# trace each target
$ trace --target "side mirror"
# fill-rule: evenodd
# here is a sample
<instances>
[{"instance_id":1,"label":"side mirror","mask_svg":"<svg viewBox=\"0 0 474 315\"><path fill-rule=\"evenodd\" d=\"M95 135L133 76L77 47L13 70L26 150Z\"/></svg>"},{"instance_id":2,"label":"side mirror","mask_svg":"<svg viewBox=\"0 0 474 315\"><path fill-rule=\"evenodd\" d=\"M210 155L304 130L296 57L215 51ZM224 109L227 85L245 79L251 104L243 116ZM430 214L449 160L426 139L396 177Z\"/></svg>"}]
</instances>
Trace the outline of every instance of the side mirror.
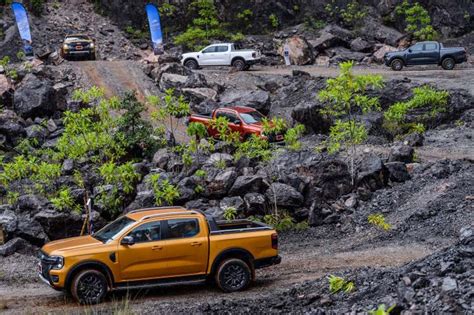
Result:
<instances>
[{"instance_id":1,"label":"side mirror","mask_svg":"<svg viewBox=\"0 0 474 315\"><path fill-rule=\"evenodd\" d=\"M236 119L234 122L234 124L239 125L241 124L241 120L240 119Z\"/></svg>"},{"instance_id":2,"label":"side mirror","mask_svg":"<svg viewBox=\"0 0 474 315\"><path fill-rule=\"evenodd\" d=\"M131 236L126 236L122 239L120 244L126 246L130 246L135 244L134 238Z\"/></svg>"},{"instance_id":3,"label":"side mirror","mask_svg":"<svg viewBox=\"0 0 474 315\"><path fill-rule=\"evenodd\" d=\"M408 49L408 52L411 53L412 51L412 49Z\"/></svg>"}]
</instances>

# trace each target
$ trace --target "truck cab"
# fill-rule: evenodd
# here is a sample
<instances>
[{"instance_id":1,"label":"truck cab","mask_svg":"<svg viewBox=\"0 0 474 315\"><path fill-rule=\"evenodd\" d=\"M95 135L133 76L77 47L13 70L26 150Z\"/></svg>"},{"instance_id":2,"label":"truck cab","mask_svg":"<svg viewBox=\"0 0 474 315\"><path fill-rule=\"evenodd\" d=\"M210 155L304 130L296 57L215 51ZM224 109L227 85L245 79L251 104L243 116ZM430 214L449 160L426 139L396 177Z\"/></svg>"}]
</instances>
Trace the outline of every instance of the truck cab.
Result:
<instances>
[{"instance_id":1,"label":"truck cab","mask_svg":"<svg viewBox=\"0 0 474 315\"><path fill-rule=\"evenodd\" d=\"M278 255L278 238L275 230L266 225L245 220L220 222L198 210L188 210L181 207L166 207L133 211L117 219L93 235L72 238L50 242L41 249L39 256L39 278L54 289L69 291L78 302L88 304L100 303L109 291L166 285L198 282L213 279L223 292L232 292L242 290L248 287L255 276L255 269L277 264L282 260Z\"/></svg>"}]
</instances>

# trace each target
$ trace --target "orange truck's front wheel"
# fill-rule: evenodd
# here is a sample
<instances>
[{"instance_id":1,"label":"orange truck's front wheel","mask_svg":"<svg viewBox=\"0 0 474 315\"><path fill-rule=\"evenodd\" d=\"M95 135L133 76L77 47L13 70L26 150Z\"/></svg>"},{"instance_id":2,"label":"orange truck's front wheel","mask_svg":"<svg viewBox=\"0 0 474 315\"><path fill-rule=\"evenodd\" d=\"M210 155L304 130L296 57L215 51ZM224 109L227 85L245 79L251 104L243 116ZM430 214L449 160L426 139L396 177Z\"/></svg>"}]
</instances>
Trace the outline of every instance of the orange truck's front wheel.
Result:
<instances>
[{"instance_id":1,"label":"orange truck's front wheel","mask_svg":"<svg viewBox=\"0 0 474 315\"><path fill-rule=\"evenodd\" d=\"M76 301L82 304L97 304L101 302L108 292L108 285L107 280L104 274L98 270L90 269L85 269L76 274L72 282L70 290L72 295Z\"/></svg>"}]
</instances>

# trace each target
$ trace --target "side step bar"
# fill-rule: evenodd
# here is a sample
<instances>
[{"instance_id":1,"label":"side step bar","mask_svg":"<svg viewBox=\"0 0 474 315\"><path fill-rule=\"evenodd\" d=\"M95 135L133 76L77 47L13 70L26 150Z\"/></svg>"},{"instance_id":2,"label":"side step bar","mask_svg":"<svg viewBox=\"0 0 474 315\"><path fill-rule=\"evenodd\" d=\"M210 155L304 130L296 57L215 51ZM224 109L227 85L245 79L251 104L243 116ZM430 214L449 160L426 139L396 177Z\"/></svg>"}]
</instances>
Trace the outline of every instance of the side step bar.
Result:
<instances>
[{"instance_id":1,"label":"side step bar","mask_svg":"<svg viewBox=\"0 0 474 315\"><path fill-rule=\"evenodd\" d=\"M146 289L160 287L164 287L182 285L197 284L206 283L206 276L200 276L198 277L188 277L181 279L177 278L177 279L162 280L158 280L151 282L144 282L134 283L134 282L119 284L111 290L116 291L125 290Z\"/></svg>"}]
</instances>

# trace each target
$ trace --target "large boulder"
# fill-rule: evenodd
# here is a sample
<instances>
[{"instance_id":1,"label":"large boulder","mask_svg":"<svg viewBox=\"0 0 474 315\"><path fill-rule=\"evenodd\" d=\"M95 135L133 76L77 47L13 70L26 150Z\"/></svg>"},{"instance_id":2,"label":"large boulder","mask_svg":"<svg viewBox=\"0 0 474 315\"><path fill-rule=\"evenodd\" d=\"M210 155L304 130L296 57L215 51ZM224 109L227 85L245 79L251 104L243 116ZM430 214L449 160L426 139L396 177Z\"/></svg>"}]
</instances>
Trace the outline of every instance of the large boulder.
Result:
<instances>
[{"instance_id":1,"label":"large boulder","mask_svg":"<svg viewBox=\"0 0 474 315\"><path fill-rule=\"evenodd\" d=\"M385 165L389 173L389 177L392 182L403 182L410 179L410 174L409 174L405 163L401 162L387 162L389 163L385 163Z\"/></svg>"},{"instance_id":2,"label":"large boulder","mask_svg":"<svg viewBox=\"0 0 474 315\"><path fill-rule=\"evenodd\" d=\"M243 213L245 209L245 205L244 201L241 197L237 196L233 197L226 197L221 200L219 205L221 209L225 210L229 208L234 208L237 212L238 215L243 214Z\"/></svg>"},{"instance_id":3,"label":"large boulder","mask_svg":"<svg viewBox=\"0 0 474 315\"><path fill-rule=\"evenodd\" d=\"M386 186L388 182L389 177L389 173L382 160L378 156L371 154L364 156L358 168L357 177L357 182L358 186L362 186L367 188L373 191L380 189Z\"/></svg>"},{"instance_id":4,"label":"large boulder","mask_svg":"<svg viewBox=\"0 0 474 315\"><path fill-rule=\"evenodd\" d=\"M270 204L275 204L281 207L295 208L301 206L304 201L304 199L301 193L291 186L281 183L272 183L266 192L266 196Z\"/></svg>"},{"instance_id":5,"label":"large boulder","mask_svg":"<svg viewBox=\"0 0 474 315\"><path fill-rule=\"evenodd\" d=\"M395 29L384 25L382 22L370 17L365 19L362 27L360 32L366 40L380 42L389 45L393 46L397 46L399 42L404 36L404 35Z\"/></svg>"},{"instance_id":6,"label":"large boulder","mask_svg":"<svg viewBox=\"0 0 474 315\"><path fill-rule=\"evenodd\" d=\"M414 150L411 146L403 144L398 144L400 145L396 145L391 148L389 158L389 162L393 162L397 161L406 163L410 163L413 162L414 152Z\"/></svg>"},{"instance_id":7,"label":"large boulder","mask_svg":"<svg viewBox=\"0 0 474 315\"><path fill-rule=\"evenodd\" d=\"M232 186L237 177L237 174L234 168L229 168L220 172L214 177L210 179L207 185L205 195L209 197L212 196L217 197L221 197L227 195L229 190Z\"/></svg>"},{"instance_id":8,"label":"large boulder","mask_svg":"<svg viewBox=\"0 0 474 315\"><path fill-rule=\"evenodd\" d=\"M23 239L19 238L14 238L8 242L3 245L0 245L0 257L6 257L18 252L24 254L30 254L34 251L32 247L28 242Z\"/></svg>"},{"instance_id":9,"label":"large boulder","mask_svg":"<svg viewBox=\"0 0 474 315\"><path fill-rule=\"evenodd\" d=\"M314 39L308 41L313 47L315 51L322 52L329 48L339 46L348 47L350 46L350 42L353 38L352 32L337 25L332 24L327 26L321 30L318 38Z\"/></svg>"},{"instance_id":10,"label":"large boulder","mask_svg":"<svg viewBox=\"0 0 474 315\"><path fill-rule=\"evenodd\" d=\"M75 212L61 212L51 209L47 209L40 212L34 216L34 219L40 223L49 239L53 240L76 236L80 234L83 224L84 217ZM92 220L95 228L97 229L104 225L104 221L95 210L92 215Z\"/></svg>"},{"instance_id":11,"label":"large boulder","mask_svg":"<svg viewBox=\"0 0 474 315\"><path fill-rule=\"evenodd\" d=\"M299 36L295 35L285 41L279 50L280 55L284 58L284 49L286 45L289 50L289 56L291 64L298 65L303 65L312 64L314 61L314 55L312 46L308 42L304 37Z\"/></svg>"},{"instance_id":12,"label":"large boulder","mask_svg":"<svg viewBox=\"0 0 474 315\"><path fill-rule=\"evenodd\" d=\"M246 106L254 108L260 111L265 114L269 112L271 104L270 100L270 96L267 91L259 90L248 90L228 89L225 93L221 95L220 99L223 106L235 106L237 105L242 106Z\"/></svg>"},{"instance_id":13,"label":"large boulder","mask_svg":"<svg viewBox=\"0 0 474 315\"><path fill-rule=\"evenodd\" d=\"M230 195L242 195L246 193L253 192L258 192L261 190L263 182L263 178L262 176L254 175L250 175L246 176L239 176L235 181L229 192Z\"/></svg>"},{"instance_id":14,"label":"large boulder","mask_svg":"<svg viewBox=\"0 0 474 315\"><path fill-rule=\"evenodd\" d=\"M330 49L326 50L326 54L330 56L331 57L330 62L335 63L340 63L345 61L352 60L358 62L362 61L364 58L368 56L369 55L365 53L357 52L353 51L344 47L335 47Z\"/></svg>"},{"instance_id":15,"label":"large boulder","mask_svg":"<svg viewBox=\"0 0 474 315\"><path fill-rule=\"evenodd\" d=\"M246 215L261 215L265 214L266 205L266 201L265 196L259 193L249 193L245 194L244 199L246 206L247 210L246 211Z\"/></svg>"},{"instance_id":16,"label":"large boulder","mask_svg":"<svg viewBox=\"0 0 474 315\"><path fill-rule=\"evenodd\" d=\"M26 133L24 128L25 124L24 120L20 117L14 112L10 110L2 110L0 113L0 144L6 143L12 146L16 145L25 135Z\"/></svg>"},{"instance_id":17,"label":"large boulder","mask_svg":"<svg viewBox=\"0 0 474 315\"><path fill-rule=\"evenodd\" d=\"M218 94L214 89L208 88L183 88L182 91L185 97L192 102L195 103L199 104L205 101L217 101L218 99Z\"/></svg>"},{"instance_id":18,"label":"large boulder","mask_svg":"<svg viewBox=\"0 0 474 315\"><path fill-rule=\"evenodd\" d=\"M51 82L44 78L41 79L31 73L26 75L26 76L14 93L14 109L18 114L24 118L31 118L49 116L53 114L56 110L56 105L54 101L55 95L53 87Z\"/></svg>"},{"instance_id":19,"label":"large boulder","mask_svg":"<svg viewBox=\"0 0 474 315\"><path fill-rule=\"evenodd\" d=\"M371 52L372 48L373 50L373 45L367 41L361 38L362 37L357 37L357 38L351 41L350 43L350 47L352 51L361 52Z\"/></svg>"}]
</instances>

